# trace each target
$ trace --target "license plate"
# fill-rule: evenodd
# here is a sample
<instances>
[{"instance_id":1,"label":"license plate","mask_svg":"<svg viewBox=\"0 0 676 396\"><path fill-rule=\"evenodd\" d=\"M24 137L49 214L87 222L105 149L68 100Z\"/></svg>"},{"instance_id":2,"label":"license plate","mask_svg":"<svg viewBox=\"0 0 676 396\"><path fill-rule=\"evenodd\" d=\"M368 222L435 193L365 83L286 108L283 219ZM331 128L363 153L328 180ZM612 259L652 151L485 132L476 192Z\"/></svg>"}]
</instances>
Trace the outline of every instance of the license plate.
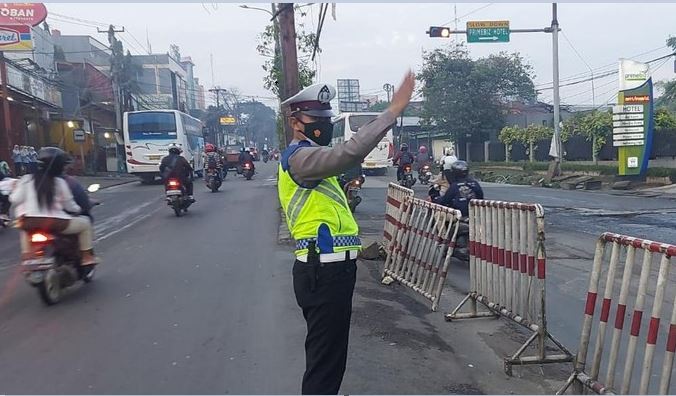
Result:
<instances>
[{"instance_id":1,"label":"license plate","mask_svg":"<svg viewBox=\"0 0 676 396\"><path fill-rule=\"evenodd\" d=\"M427 177L428 176L431 176L433 174L430 172L426 172Z\"/></svg>"},{"instance_id":2,"label":"license plate","mask_svg":"<svg viewBox=\"0 0 676 396\"><path fill-rule=\"evenodd\" d=\"M150 160L161 160L162 156L160 155L149 155L148 158Z\"/></svg>"},{"instance_id":3,"label":"license plate","mask_svg":"<svg viewBox=\"0 0 676 396\"><path fill-rule=\"evenodd\" d=\"M28 266L45 265L53 264L55 260L51 257L43 257L41 258L32 259L24 260L22 261L22 265Z\"/></svg>"},{"instance_id":4,"label":"license plate","mask_svg":"<svg viewBox=\"0 0 676 396\"><path fill-rule=\"evenodd\" d=\"M373 162L365 162L365 166L368 167L374 167L375 165L375 163Z\"/></svg>"},{"instance_id":5,"label":"license plate","mask_svg":"<svg viewBox=\"0 0 676 396\"><path fill-rule=\"evenodd\" d=\"M178 196L182 195L182 192L178 190L167 190L166 193L167 196Z\"/></svg>"}]
</instances>

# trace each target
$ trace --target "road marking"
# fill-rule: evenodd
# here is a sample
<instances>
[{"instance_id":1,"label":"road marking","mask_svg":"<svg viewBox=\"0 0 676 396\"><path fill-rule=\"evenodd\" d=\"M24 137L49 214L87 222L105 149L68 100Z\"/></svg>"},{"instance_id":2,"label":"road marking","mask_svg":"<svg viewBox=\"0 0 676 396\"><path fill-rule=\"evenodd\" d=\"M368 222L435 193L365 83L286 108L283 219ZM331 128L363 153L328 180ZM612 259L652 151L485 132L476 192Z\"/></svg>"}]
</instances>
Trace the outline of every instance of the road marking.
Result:
<instances>
[{"instance_id":1,"label":"road marking","mask_svg":"<svg viewBox=\"0 0 676 396\"><path fill-rule=\"evenodd\" d=\"M160 209L160 206L154 210L146 214L139 217L127 224L120 228L113 230L108 233L101 236L95 239L94 242L99 242L104 240L112 236L116 235L116 234L133 226L139 222L149 217Z\"/></svg>"}]
</instances>

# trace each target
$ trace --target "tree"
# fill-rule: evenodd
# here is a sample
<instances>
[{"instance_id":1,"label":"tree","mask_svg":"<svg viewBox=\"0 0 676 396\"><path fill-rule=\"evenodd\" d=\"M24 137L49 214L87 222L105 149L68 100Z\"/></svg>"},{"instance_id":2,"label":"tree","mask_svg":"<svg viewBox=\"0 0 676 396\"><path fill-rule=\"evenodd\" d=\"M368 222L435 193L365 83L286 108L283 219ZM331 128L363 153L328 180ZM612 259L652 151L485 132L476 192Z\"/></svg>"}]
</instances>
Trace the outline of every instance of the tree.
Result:
<instances>
[{"instance_id":1,"label":"tree","mask_svg":"<svg viewBox=\"0 0 676 396\"><path fill-rule=\"evenodd\" d=\"M421 91L426 100L423 104L421 116L426 124L436 125L438 129L447 131L452 139L459 141L469 137L481 140L483 131L492 130L500 130L504 125L504 113L507 103L514 100L531 101L537 97L532 79L532 68L517 54L502 53L475 60L471 59L464 47L458 46L452 49L438 49L424 54L424 66L418 77L423 84Z\"/></svg>"},{"instance_id":2,"label":"tree","mask_svg":"<svg viewBox=\"0 0 676 396\"><path fill-rule=\"evenodd\" d=\"M505 126L499 134L498 138L505 146L505 161L509 162L513 143L519 142L521 140L522 128L516 125L512 126Z\"/></svg>"},{"instance_id":3,"label":"tree","mask_svg":"<svg viewBox=\"0 0 676 396\"><path fill-rule=\"evenodd\" d=\"M593 112L587 113L575 120L574 129L574 134L578 134L585 137L586 140L592 143L592 156L594 164L598 164L598 154L612 131L612 114L607 111L600 111L594 110Z\"/></svg>"},{"instance_id":4,"label":"tree","mask_svg":"<svg viewBox=\"0 0 676 396\"><path fill-rule=\"evenodd\" d=\"M656 86L662 91L662 94L657 98L655 103L657 108L665 108L674 113L676 113L676 78L671 80L657 82ZM669 37L666 43L676 54L676 37Z\"/></svg>"},{"instance_id":5,"label":"tree","mask_svg":"<svg viewBox=\"0 0 676 396\"><path fill-rule=\"evenodd\" d=\"M658 131L668 129L672 129L676 130L676 116L668 111L668 110L664 108L656 109L655 116L655 129Z\"/></svg>"},{"instance_id":6,"label":"tree","mask_svg":"<svg viewBox=\"0 0 676 396\"><path fill-rule=\"evenodd\" d=\"M512 127L504 127L499 134L499 140L505 145L506 151L506 161L509 161L509 154L511 151L513 143L517 143L517 142L529 147L529 162L535 162L535 151L537 148L537 142L541 140L551 138L553 134L552 128L540 125L531 124L524 128L516 125Z\"/></svg>"},{"instance_id":7,"label":"tree","mask_svg":"<svg viewBox=\"0 0 676 396\"><path fill-rule=\"evenodd\" d=\"M280 97L280 82L283 77L281 63L281 56L275 50L275 39L276 41L274 26L270 23L258 37L257 53L266 58L262 66L263 70L267 73L264 79L264 87ZM300 90L311 85L316 74L316 71L311 58L316 38L316 33L304 32L304 24L297 24L296 30L297 34L296 41L297 47ZM321 48L317 48L317 52L321 52ZM301 16L306 15L301 12Z\"/></svg>"}]
</instances>

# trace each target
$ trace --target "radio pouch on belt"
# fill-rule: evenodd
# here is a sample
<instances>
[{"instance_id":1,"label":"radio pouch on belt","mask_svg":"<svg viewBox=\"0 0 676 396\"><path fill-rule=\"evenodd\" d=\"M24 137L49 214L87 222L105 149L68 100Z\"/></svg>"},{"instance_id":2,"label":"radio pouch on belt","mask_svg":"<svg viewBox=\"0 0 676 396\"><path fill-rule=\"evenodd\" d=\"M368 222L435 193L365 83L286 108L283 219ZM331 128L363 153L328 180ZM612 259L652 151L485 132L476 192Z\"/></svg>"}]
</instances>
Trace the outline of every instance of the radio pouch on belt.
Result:
<instances>
[{"instance_id":1,"label":"radio pouch on belt","mask_svg":"<svg viewBox=\"0 0 676 396\"><path fill-rule=\"evenodd\" d=\"M318 271L320 263L320 259L316 247L316 241L311 241L308 246L307 264L310 265L310 291L313 292L317 289L316 288L318 277Z\"/></svg>"}]
</instances>

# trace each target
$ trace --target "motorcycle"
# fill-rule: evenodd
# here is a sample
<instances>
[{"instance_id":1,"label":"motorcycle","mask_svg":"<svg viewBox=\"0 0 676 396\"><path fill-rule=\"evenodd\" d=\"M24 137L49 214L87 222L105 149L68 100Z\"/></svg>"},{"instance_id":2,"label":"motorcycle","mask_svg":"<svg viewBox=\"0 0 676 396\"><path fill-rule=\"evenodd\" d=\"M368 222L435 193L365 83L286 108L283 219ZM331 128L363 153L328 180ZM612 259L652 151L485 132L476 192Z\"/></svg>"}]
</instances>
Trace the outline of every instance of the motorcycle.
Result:
<instances>
[{"instance_id":1,"label":"motorcycle","mask_svg":"<svg viewBox=\"0 0 676 396\"><path fill-rule=\"evenodd\" d=\"M469 217L462 217L459 221L458 232L453 253L453 257L465 262L469 262ZM431 201L440 196L440 186L436 184L429 188L428 194Z\"/></svg>"},{"instance_id":2,"label":"motorcycle","mask_svg":"<svg viewBox=\"0 0 676 396\"><path fill-rule=\"evenodd\" d=\"M205 175L205 181L208 188L214 193L218 191L222 184L221 170L214 168L207 168Z\"/></svg>"},{"instance_id":3,"label":"motorcycle","mask_svg":"<svg viewBox=\"0 0 676 396\"><path fill-rule=\"evenodd\" d=\"M5 228L9 227L11 223L10 214L10 207L9 196L15 183L18 179L11 178L6 176L0 183L0 227Z\"/></svg>"},{"instance_id":4,"label":"motorcycle","mask_svg":"<svg viewBox=\"0 0 676 396\"><path fill-rule=\"evenodd\" d=\"M361 203L362 199L360 192L364 182L365 182L365 177L366 176L362 175L349 181L345 175L341 175L339 182L341 186L345 193L348 203L350 209L353 214L356 210L356 207Z\"/></svg>"},{"instance_id":5,"label":"motorcycle","mask_svg":"<svg viewBox=\"0 0 676 396\"><path fill-rule=\"evenodd\" d=\"M399 181L400 185L401 185L407 188L412 188L415 183L415 180L413 176L412 167L409 163L408 165L404 165L402 177L403 178Z\"/></svg>"},{"instance_id":6,"label":"motorcycle","mask_svg":"<svg viewBox=\"0 0 676 396\"><path fill-rule=\"evenodd\" d=\"M264 164L268 162L270 158L269 154L265 153L262 156Z\"/></svg>"},{"instance_id":7,"label":"motorcycle","mask_svg":"<svg viewBox=\"0 0 676 396\"><path fill-rule=\"evenodd\" d=\"M23 229L30 244L30 252L21 256L21 270L28 284L37 288L41 300L47 305L53 305L59 302L65 290L72 286L79 281L87 283L93 282L96 265L82 266L82 259L77 235L69 235L57 234L41 229ZM93 184L86 189L91 193L95 192L101 187L97 184ZM98 201L92 201L92 206L99 205Z\"/></svg>"},{"instance_id":8,"label":"motorcycle","mask_svg":"<svg viewBox=\"0 0 676 396\"><path fill-rule=\"evenodd\" d=\"M180 217L182 213L188 213L188 207L192 204L192 200L189 199L187 194L185 188L177 178L169 178L165 184L165 192L167 205L172 207L177 217Z\"/></svg>"},{"instance_id":9,"label":"motorcycle","mask_svg":"<svg viewBox=\"0 0 676 396\"><path fill-rule=\"evenodd\" d=\"M422 185L428 185L430 181L432 174L430 165L426 164L420 168L418 172L418 179Z\"/></svg>"},{"instance_id":10,"label":"motorcycle","mask_svg":"<svg viewBox=\"0 0 676 396\"><path fill-rule=\"evenodd\" d=\"M247 180L251 180L255 172L254 170L254 166L252 162L245 162L242 166L242 174Z\"/></svg>"}]
</instances>

